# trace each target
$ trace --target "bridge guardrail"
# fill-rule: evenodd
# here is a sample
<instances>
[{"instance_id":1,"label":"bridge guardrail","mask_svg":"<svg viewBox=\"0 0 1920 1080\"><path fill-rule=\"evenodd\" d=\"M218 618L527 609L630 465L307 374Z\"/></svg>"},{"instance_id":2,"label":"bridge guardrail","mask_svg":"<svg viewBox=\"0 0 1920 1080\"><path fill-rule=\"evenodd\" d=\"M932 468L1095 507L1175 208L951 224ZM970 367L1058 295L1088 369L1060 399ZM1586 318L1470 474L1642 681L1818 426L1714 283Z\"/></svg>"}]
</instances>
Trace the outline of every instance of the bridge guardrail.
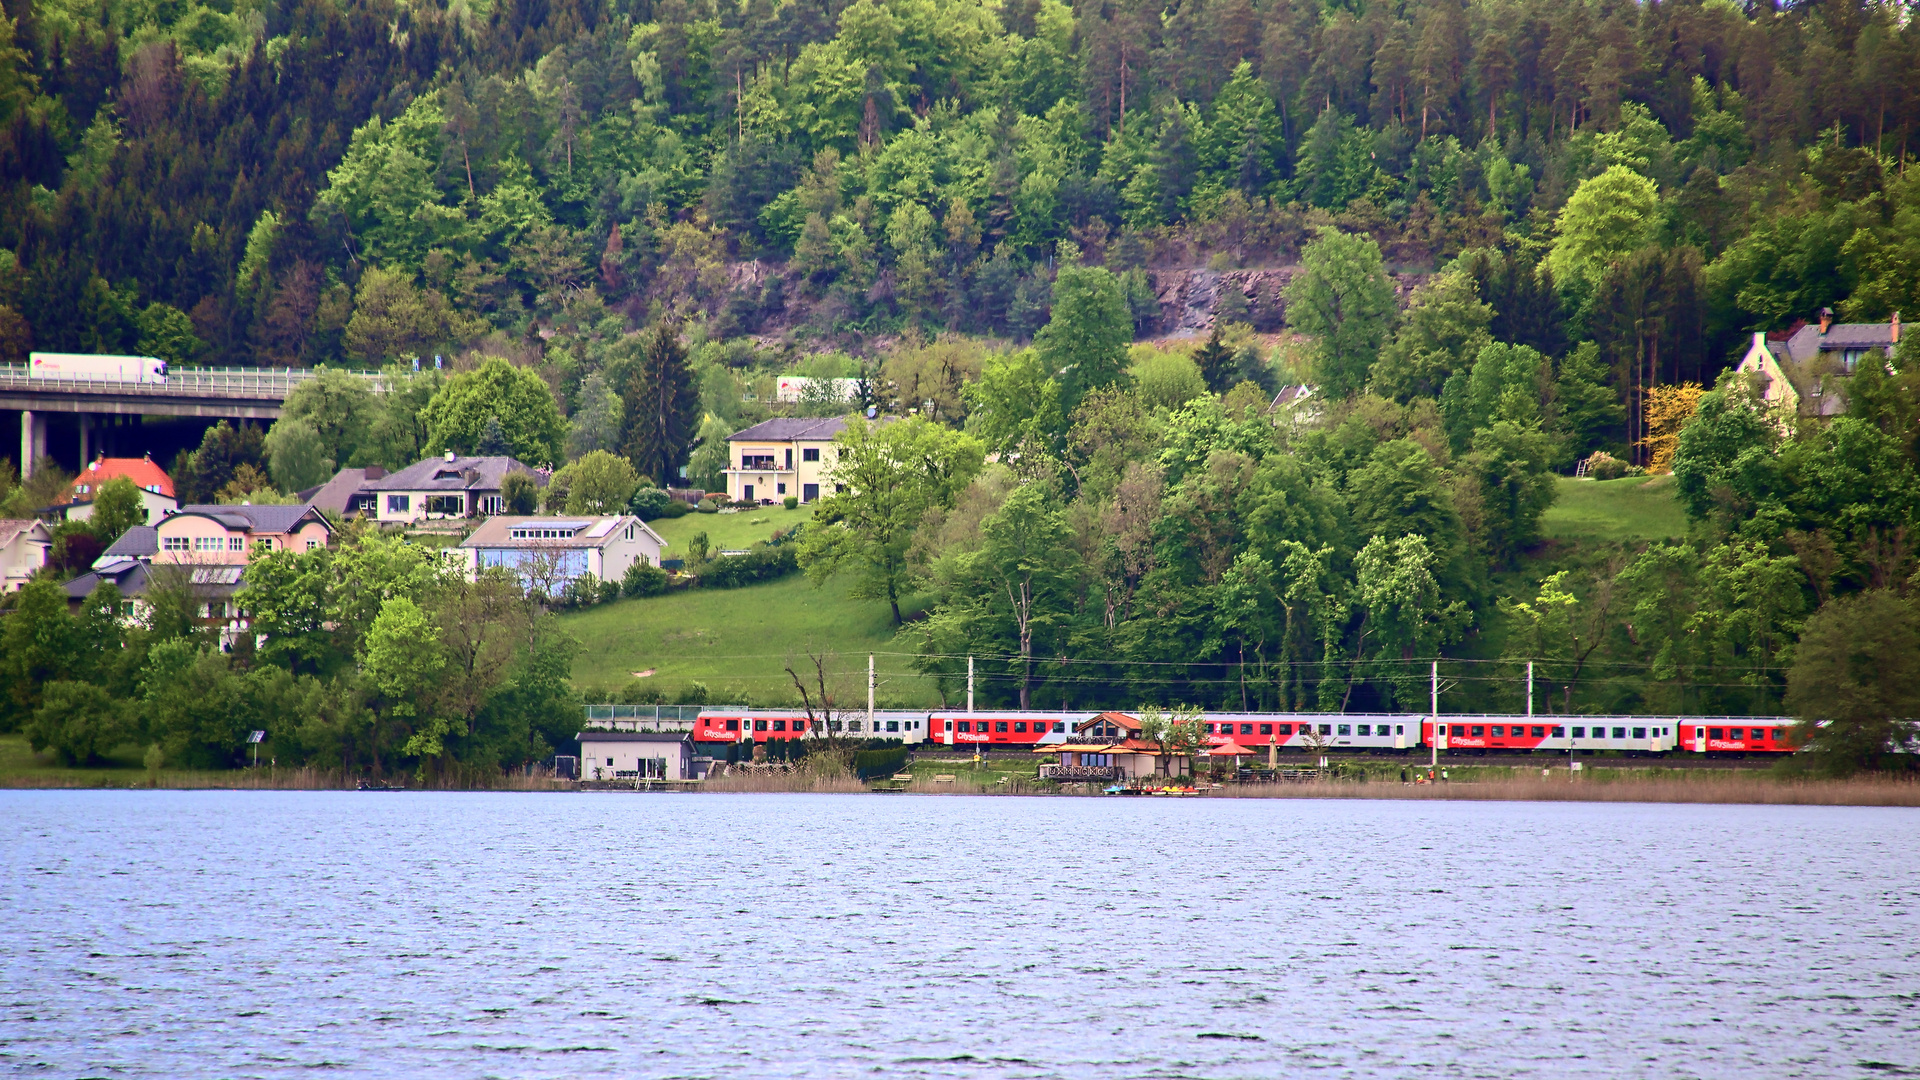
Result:
<instances>
[{"instance_id":1,"label":"bridge guardrail","mask_svg":"<svg viewBox=\"0 0 1920 1080\"><path fill-rule=\"evenodd\" d=\"M312 370L235 368L175 369L169 372L166 383L147 383L107 379L41 378L32 376L28 365L0 364L0 389L6 389L169 397L224 396L284 399L296 386L317 376ZM352 371L347 373L368 381L373 392L384 392L388 387L384 373L367 371Z\"/></svg>"}]
</instances>

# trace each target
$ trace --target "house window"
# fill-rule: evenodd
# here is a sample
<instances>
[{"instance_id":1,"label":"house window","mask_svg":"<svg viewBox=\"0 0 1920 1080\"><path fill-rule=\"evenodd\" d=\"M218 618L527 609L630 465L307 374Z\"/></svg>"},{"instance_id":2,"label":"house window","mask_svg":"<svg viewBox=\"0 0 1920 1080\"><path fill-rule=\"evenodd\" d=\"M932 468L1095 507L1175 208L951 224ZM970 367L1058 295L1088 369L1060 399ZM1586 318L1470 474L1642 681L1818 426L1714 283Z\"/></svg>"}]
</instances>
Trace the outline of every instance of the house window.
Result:
<instances>
[{"instance_id":1,"label":"house window","mask_svg":"<svg viewBox=\"0 0 1920 1080\"><path fill-rule=\"evenodd\" d=\"M770 454L760 455L742 455L742 470L749 471L773 470L775 458Z\"/></svg>"},{"instance_id":2,"label":"house window","mask_svg":"<svg viewBox=\"0 0 1920 1080\"><path fill-rule=\"evenodd\" d=\"M320 546L320 542L315 540L307 540L305 543L305 549L310 551L316 549Z\"/></svg>"},{"instance_id":3,"label":"house window","mask_svg":"<svg viewBox=\"0 0 1920 1080\"><path fill-rule=\"evenodd\" d=\"M742 500L752 502L755 497L755 489L754 485L749 484L742 487Z\"/></svg>"},{"instance_id":4,"label":"house window","mask_svg":"<svg viewBox=\"0 0 1920 1080\"><path fill-rule=\"evenodd\" d=\"M809 503L816 502L819 498L819 485L814 483L802 484L802 501Z\"/></svg>"},{"instance_id":5,"label":"house window","mask_svg":"<svg viewBox=\"0 0 1920 1080\"><path fill-rule=\"evenodd\" d=\"M254 541L254 547L256 551L270 551L274 549L274 541L270 538L259 538ZM234 542L235 546L238 545L237 537Z\"/></svg>"},{"instance_id":6,"label":"house window","mask_svg":"<svg viewBox=\"0 0 1920 1080\"><path fill-rule=\"evenodd\" d=\"M1845 373L1850 375L1854 373L1859 361L1864 358L1868 350L1864 349L1847 349L1842 352L1843 365Z\"/></svg>"},{"instance_id":7,"label":"house window","mask_svg":"<svg viewBox=\"0 0 1920 1080\"><path fill-rule=\"evenodd\" d=\"M194 542L194 551L199 552L216 552L224 550L226 546L225 538L220 537L195 537Z\"/></svg>"},{"instance_id":8,"label":"house window","mask_svg":"<svg viewBox=\"0 0 1920 1080\"><path fill-rule=\"evenodd\" d=\"M820 459L820 450L817 448L803 448L802 453L802 458L803 462L818 462Z\"/></svg>"},{"instance_id":9,"label":"house window","mask_svg":"<svg viewBox=\"0 0 1920 1080\"><path fill-rule=\"evenodd\" d=\"M386 508L388 513L405 513L410 512L410 496L404 495L388 495L386 502Z\"/></svg>"},{"instance_id":10,"label":"house window","mask_svg":"<svg viewBox=\"0 0 1920 1080\"><path fill-rule=\"evenodd\" d=\"M503 512L504 504L503 497L496 495L481 496L480 503L481 513L488 515L496 515Z\"/></svg>"},{"instance_id":11,"label":"house window","mask_svg":"<svg viewBox=\"0 0 1920 1080\"><path fill-rule=\"evenodd\" d=\"M793 465L793 452L791 448L784 450L784 464L786 469L791 469Z\"/></svg>"},{"instance_id":12,"label":"house window","mask_svg":"<svg viewBox=\"0 0 1920 1080\"><path fill-rule=\"evenodd\" d=\"M184 552L190 550L190 538L184 537L165 537L162 541L162 550L167 551Z\"/></svg>"}]
</instances>

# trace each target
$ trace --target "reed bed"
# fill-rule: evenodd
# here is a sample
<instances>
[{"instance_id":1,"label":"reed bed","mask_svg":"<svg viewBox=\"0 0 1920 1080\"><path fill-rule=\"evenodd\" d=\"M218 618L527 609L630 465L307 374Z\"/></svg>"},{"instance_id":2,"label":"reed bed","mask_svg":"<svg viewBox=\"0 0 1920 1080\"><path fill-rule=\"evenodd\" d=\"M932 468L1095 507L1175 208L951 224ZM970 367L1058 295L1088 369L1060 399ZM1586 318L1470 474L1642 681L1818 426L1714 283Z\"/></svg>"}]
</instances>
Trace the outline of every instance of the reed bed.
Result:
<instances>
[{"instance_id":1,"label":"reed bed","mask_svg":"<svg viewBox=\"0 0 1920 1080\"><path fill-rule=\"evenodd\" d=\"M339 770L308 768L265 768L217 772L160 770L156 775L123 771L104 772L96 776L82 774L18 775L9 777L5 786L18 789L63 789L272 790L355 790L366 775ZM573 784L544 775L504 774L476 770L422 779L407 774L382 778L391 790L438 791L571 791Z\"/></svg>"},{"instance_id":2,"label":"reed bed","mask_svg":"<svg viewBox=\"0 0 1920 1080\"><path fill-rule=\"evenodd\" d=\"M863 783L848 775L823 775L802 771L757 771L711 776L698 786L699 791L735 793L865 793L868 789Z\"/></svg>"},{"instance_id":3,"label":"reed bed","mask_svg":"<svg viewBox=\"0 0 1920 1080\"><path fill-rule=\"evenodd\" d=\"M1550 778L1518 777L1447 783L1413 784L1328 780L1299 783L1229 785L1207 793L1212 798L1417 799L1480 801L1557 801L1879 806L1920 806L1920 781L1864 777L1841 780L1789 780L1757 775L1717 773L1674 777L1572 777L1563 773Z\"/></svg>"}]
</instances>

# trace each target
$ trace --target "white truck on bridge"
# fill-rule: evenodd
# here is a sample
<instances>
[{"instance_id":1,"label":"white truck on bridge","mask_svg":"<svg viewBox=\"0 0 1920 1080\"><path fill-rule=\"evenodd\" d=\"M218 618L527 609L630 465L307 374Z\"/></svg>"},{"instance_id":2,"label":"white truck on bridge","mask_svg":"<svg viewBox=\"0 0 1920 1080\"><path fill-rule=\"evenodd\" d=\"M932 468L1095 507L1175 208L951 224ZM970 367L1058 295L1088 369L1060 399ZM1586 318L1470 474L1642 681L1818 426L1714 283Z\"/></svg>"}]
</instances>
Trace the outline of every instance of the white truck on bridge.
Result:
<instances>
[{"instance_id":1,"label":"white truck on bridge","mask_svg":"<svg viewBox=\"0 0 1920 1080\"><path fill-rule=\"evenodd\" d=\"M30 356L30 378L51 380L153 384L166 384L168 365L164 360L151 357L33 352Z\"/></svg>"}]
</instances>

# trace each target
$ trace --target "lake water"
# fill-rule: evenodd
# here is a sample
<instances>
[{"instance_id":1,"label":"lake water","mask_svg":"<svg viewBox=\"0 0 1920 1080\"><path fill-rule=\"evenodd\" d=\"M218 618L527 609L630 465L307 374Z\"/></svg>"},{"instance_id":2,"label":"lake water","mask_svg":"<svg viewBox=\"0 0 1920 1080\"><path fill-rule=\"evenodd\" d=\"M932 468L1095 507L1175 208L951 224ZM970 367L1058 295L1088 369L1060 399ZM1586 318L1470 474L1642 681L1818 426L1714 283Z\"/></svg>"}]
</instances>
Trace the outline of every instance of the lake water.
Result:
<instances>
[{"instance_id":1,"label":"lake water","mask_svg":"<svg viewBox=\"0 0 1920 1080\"><path fill-rule=\"evenodd\" d=\"M1451 1077L1850 1077L1920 1072L1920 812L1897 808L738 795L0 792L0 1070L20 1075L190 1077L313 1074L472 1076Z\"/></svg>"}]
</instances>

